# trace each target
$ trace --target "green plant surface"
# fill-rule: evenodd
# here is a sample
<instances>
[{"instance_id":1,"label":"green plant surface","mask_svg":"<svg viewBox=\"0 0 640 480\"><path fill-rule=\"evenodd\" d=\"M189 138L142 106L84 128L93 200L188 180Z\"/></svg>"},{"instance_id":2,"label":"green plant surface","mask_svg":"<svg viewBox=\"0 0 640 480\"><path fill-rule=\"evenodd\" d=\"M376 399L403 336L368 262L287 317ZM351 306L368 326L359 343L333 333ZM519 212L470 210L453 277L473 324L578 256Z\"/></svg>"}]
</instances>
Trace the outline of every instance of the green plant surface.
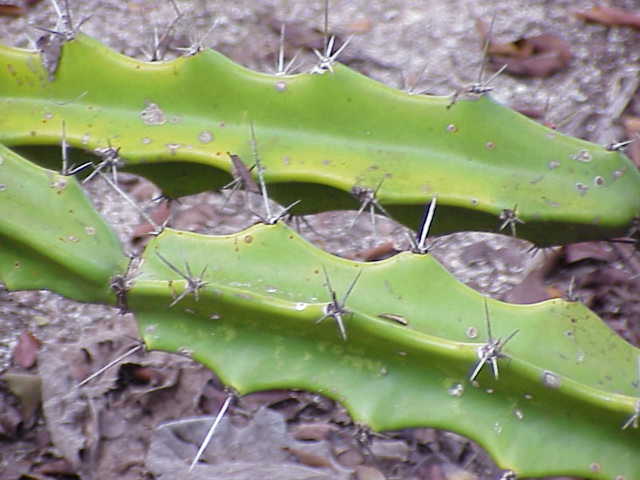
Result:
<instances>
[{"instance_id":1,"label":"green plant surface","mask_svg":"<svg viewBox=\"0 0 640 480\"><path fill-rule=\"evenodd\" d=\"M272 195L283 204L302 199L294 213L310 213L330 209L358 208L358 204L351 194L353 187L378 189L378 200L400 222L415 228L424 204L437 195L440 209L432 233L471 230L497 231L503 223L499 216L510 209L525 223L518 225L517 235L543 245L623 235L640 211L640 174L625 155L552 131L485 97L450 104L450 98L413 95L384 86L336 63L331 73L276 76L249 71L211 50L167 62L144 63L118 54L93 39L80 35L65 44L53 82L36 52L1 46L0 52L0 141L12 147L59 145L65 120L69 144L83 150L117 146L128 170L149 177L172 197L220 187L229 181L232 167L228 152L240 155L248 166L251 162L250 122L255 125L258 147Z\"/></svg>"},{"instance_id":2,"label":"green plant surface","mask_svg":"<svg viewBox=\"0 0 640 480\"><path fill-rule=\"evenodd\" d=\"M49 289L74 300L108 303L114 303L115 297L109 285L111 279L126 269L127 261L117 238L93 207L75 178L61 175L54 171L44 169L25 160L4 146L0 145L0 280L11 290Z\"/></svg>"},{"instance_id":3,"label":"green plant surface","mask_svg":"<svg viewBox=\"0 0 640 480\"><path fill-rule=\"evenodd\" d=\"M217 237L167 230L149 243L128 301L139 322L140 333L148 348L186 353L216 372L224 382L242 394L265 389L296 388L317 392L340 401L356 421L377 431L428 426L456 431L481 443L501 466L522 476L573 475L595 479L636 479L640 473L640 437L634 428L621 429L633 415L638 394L636 363L640 351L621 339L583 305L558 299L524 307L487 299L454 279L432 256L403 253L384 261L364 264L333 257L309 244L281 223L273 225L258 225L238 234ZM520 329L504 348L496 380L487 364L472 383L469 378L478 360L478 350L487 339L485 301L494 338L503 338ZM359 277L345 303L346 340L342 339L335 318L329 317L318 323L331 299L325 278L325 271L340 301L355 279ZM182 274L205 283L189 290Z\"/></svg>"}]
</instances>

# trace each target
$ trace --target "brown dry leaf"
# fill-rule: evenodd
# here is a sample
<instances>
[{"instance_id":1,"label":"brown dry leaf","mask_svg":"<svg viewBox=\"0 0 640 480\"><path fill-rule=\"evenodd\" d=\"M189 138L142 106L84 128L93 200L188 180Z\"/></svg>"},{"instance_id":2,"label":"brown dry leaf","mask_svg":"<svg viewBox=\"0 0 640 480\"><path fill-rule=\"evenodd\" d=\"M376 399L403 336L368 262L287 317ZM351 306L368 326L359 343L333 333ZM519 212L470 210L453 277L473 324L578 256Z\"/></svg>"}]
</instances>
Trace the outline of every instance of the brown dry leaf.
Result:
<instances>
[{"instance_id":1,"label":"brown dry leaf","mask_svg":"<svg viewBox=\"0 0 640 480\"><path fill-rule=\"evenodd\" d=\"M39 474L50 476L60 477L71 476L75 474L75 471L69 461L63 458L57 458L53 459L46 459L44 463L38 466L34 469L34 473Z\"/></svg>"},{"instance_id":2,"label":"brown dry leaf","mask_svg":"<svg viewBox=\"0 0 640 480\"><path fill-rule=\"evenodd\" d=\"M42 380L40 376L32 374L5 373L0 379L6 384L10 392L14 394L20 401L22 418L25 425L30 425L41 403L42 397Z\"/></svg>"},{"instance_id":3,"label":"brown dry leaf","mask_svg":"<svg viewBox=\"0 0 640 480\"><path fill-rule=\"evenodd\" d=\"M520 304L528 304L537 303L557 296L558 292L548 288L545 284L546 276L556 267L560 257L560 249L545 259L543 263L529 273L521 283L515 286L503 295L502 300L509 303Z\"/></svg>"},{"instance_id":4,"label":"brown dry leaf","mask_svg":"<svg viewBox=\"0 0 640 480\"><path fill-rule=\"evenodd\" d=\"M22 15L26 13L26 9L22 1L0 1L0 15L11 16L18 16Z\"/></svg>"},{"instance_id":5,"label":"brown dry leaf","mask_svg":"<svg viewBox=\"0 0 640 480\"><path fill-rule=\"evenodd\" d=\"M530 37L524 37L514 41L505 43L497 43L490 40L488 49L489 63L496 70L507 64L505 72L517 75L539 77L547 77L567 67L572 57L569 43L555 34L547 33ZM489 34L486 24L479 20L477 24L477 28L481 35L484 43Z\"/></svg>"},{"instance_id":6,"label":"brown dry leaf","mask_svg":"<svg viewBox=\"0 0 640 480\"><path fill-rule=\"evenodd\" d=\"M385 480L385 476L377 469L369 466L361 465L355 468L356 480Z\"/></svg>"},{"instance_id":7,"label":"brown dry leaf","mask_svg":"<svg viewBox=\"0 0 640 480\"><path fill-rule=\"evenodd\" d=\"M327 439L330 433L335 431L338 429L335 425L328 423L305 423L296 426L294 430L293 435L296 440L314 441L318 441Z\"/></svg>"},{"instance_id":8,"label":"brown dry leaf","mask_svg":"<svg viewBox=\"0 0 640 480\"><path fill-rule=\"evenodd\" d=\"M132 234L132 242L141 247L146 244L150 237L151 233L155 231L156 227L147 222L145 222L136 226ZM164 201L159 204L150 212L149 217L158 225L163 225L168 220L171 213L170 202Z\"/></svg>"},{"instance_id":9,"label":"brown dry leaf","mask_svg":"<svg viewBox=\"0 0 640 480\"><path fill-rule=\"evenodd\" d=\"M27 13L27 7L32 6L40 0L0 0L0 15L11 16L20 16Z\"/></svg>"},{"instance_id":10,"label":"brown dry leaf","mask_svg":"<svg viewBox=\"0 0 640 480\"><path fill-rule=\"evenodd\" d=\"M368 17L365 17L354 21L348 24L347 29L350 33L357 34L362 34L370 32L374 28L374 23L372 19Z\"/></svg>"},{"instance_id":11,"label":"brown dry leaf","mask_svg":"<svg viewBox=\"0 0 640 480\"><path fill-rule=\"evenodd\" d=\"M13 363L23 368L27 369L32 367L36 364L38 351L42 343L29 331L23 331L19 337L16 345L13 351L12 357Z\"/></svg>"},{"instance_id":12,"label":"brown dry leaf","mask_svg":"<svg viewBox=\"0 0 640 480\"><path fill-rule=\"evenodd\" d=\"M284 416L268 408L261 408L242 425L238 425L238 417L231 413L222 418L201 460L191 472L186 473L190 463L212 423L212 417L191 418L168 423L155 427L145 465L157 480L172 480L178 478L188 478L192 480L251 480L258 478L285 480L346 480L351 478L350 471L333 462L328 443L323 441L309 443L296 441L290 438Z\"/></svg>"},{"instance_id":13,"label":"brown dry leaf","mask_svg":"<svg viewBox=\"0 0 640 480\"><path fill-rule=\"evenodd\" d=\"M382 260L390 257L398 253L399 253L392 241L388 241L381 244L371 248L357 252L351 256L353 260L365 261L365 262Z\"/></svg>"},{"instance_id":14,"label":"brown dry leaf","mask_svg":"<svg viewBox=\"0 0 640 480\"><path fill-rule=\"evenodd\" d=\"M640 29L640 13L633 12L623 8L613 7L602 5L597 5L588 10L574 13L577 17L586 21L598 23L609 26L627 26Z\"/></svg>"},{"instance_id":15,"label":"brown dry leaf","mask_svg":"<svg viewBox=\"0 0 640 480\"><path fill-rule=\"evenodd\" d=\"M312 467L326 468L333 469L333 465L330 459L324 456L319 455L315 453L310 452L300 448L288 447L283 447L284 450L291 454L302 464L307 466Z\"/></svg>"}]
</instances>

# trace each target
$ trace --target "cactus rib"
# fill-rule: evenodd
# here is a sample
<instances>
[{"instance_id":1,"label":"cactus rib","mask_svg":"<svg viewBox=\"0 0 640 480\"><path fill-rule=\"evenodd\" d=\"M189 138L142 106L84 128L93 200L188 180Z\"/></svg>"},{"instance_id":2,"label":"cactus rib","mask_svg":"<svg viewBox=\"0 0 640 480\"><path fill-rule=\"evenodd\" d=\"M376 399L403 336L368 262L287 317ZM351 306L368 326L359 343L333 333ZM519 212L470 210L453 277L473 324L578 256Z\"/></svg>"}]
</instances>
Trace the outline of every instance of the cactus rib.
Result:
<instances>
[{"instance_id":1,"label":"cactus rib","mask_svg":"<svg viewBox=\"0 0 640 480\"><path fill-rule=\"evenodd\" d=\"M94 209L74 177L64 176L29 163L4 146L0 145L0 267L0 279L11 290L36 289L50 289L75 300L108 303L115 303L115 295L109 286L111 279L125 270L128 262L116 237L99 214Z\"/></svg>"},{"instance_id":2,"label":"cactus rib","mask_svg":"<svg viewBox=\"0 0 640 480\"><path fill-rule=\"evenodd\" d=\"M80 34L64 44L58 67L52 82L36 52L0 46L0 107L6 113L0 120L0 142L16 147L58 145L63 120L66 124L69 144L90 151L107 148L110 142L119 149L125 169L151 178L172 197L225 185L234 169L227 152L250 159L249 124L253 121L260 143L264 175L274 198L285 205L304 197L294 213L359 207L350 194L354 188L373 190L384 179L375 200L397 220L415 229L423 203L437 195L441 211L433 226L433 234L465 230L497 231L502 223L500 215L517 205L517 235L542 245L623 235L640 211L640 174L624 154L566 136L527 119L484 96L474 100L459 100L448 108L449 98L407 94L372 81L336 63L324 75L267 75L246 70L212 50L166 62L145 63L120 55L94 40Z\"/></svg>"},{"instance_id":3,"label":"cactus rib","mask_svg":"<svg viewBox=\"0 0 640 480\"><path fill-rule=\"evenodd\" d=\"M148 244L136 283L128 297L138 320L141 335L149 348L186 353L217 372L223 381L241 394L273 388L299 388L318 392L343 402L355 420L378 430L428 426L453 430L474 439L487 448L499 464L523 476L576 475L594 479L635 478L640 471L637 453L640 443L637 430L621 426L634 424L638 394L633 373L638 350L625 342L582 305L557 299L530 306L510 305L487 299L456 281L429 255L406 252L381 262L363 264L334 257L310 245L283 224L258 225L236 234L216 238L168 229ZM194 271L208 267L207 285L201 289L198 301L189 295L168 311L174 289L188 289L188 283L156 255L159 250L173 264L189 263ZM333 325L316 321L332 313L326 307L340 294L351 290L343 318L346 339ZM477 332L484 331L484 301L490 310L494 357L487 356ZM468 378L479 358L491 363L500 355L500 378L485 369ZM517 328L520 334L507 340L499 340ZM327 291L324 267L333 290ZM271 261L278 258L278 269Z\"/></svg>"}]
</instances>

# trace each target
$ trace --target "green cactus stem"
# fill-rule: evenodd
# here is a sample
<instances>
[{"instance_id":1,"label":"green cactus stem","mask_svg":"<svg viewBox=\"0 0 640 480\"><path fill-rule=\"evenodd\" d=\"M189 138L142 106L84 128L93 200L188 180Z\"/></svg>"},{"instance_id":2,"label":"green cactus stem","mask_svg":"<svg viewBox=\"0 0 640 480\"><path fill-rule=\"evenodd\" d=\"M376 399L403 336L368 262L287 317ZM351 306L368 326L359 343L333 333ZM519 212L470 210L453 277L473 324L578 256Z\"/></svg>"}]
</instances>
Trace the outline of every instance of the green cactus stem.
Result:
<instances>
[{"instance_id":1,"label":"green cactus stem","mask_svg":"<svg viewBox=\"0 0 640 480\"><path fill-rule=\"evenodd\" d=\"M481 443L500 465L524 477L571 475L596 479L634 479L640 474L640 437L634 428L622 428L635 414L638 395L636 363L640 351L621 339L583 305L558 299L530 306L511 305L486 299L451 276L433 257L405 252L384 261L364 264L336 258L310 245L282 223L258 225L238 234L217 237L167 230L149 243L128 301L138 320L141 336L149 348L186 353L215 371L223 381L242 394L265 389L296 388L318 392L340 401L356 421L377 430L429 426L456 431ZM518 328L519 332L497 353L498 378L490 368L493 358L474 376L480 356L487 352L486 304L494 340L505 339ZM339 310L345 334L335 320ZM337 306L326 284L334 288Z\"/></svg>"},{"instance_id":2,"label":"green cactus stem","mask_svg":"<svg viewBox=\"0 0 640 480\"><path fill-rule=\"evenodd\" d=\"M93 39L80 35L64 44L58 67L52 81L37 52L0 47L0 141L12 147L59 146L64 120L70 145L89 151L112 145L119 148L126 170L148 176L172 197L220 187L229 181L233 166L228 153L239 154L247 165L251 165L250 121L255 125L260 155L272 196L283 204L302 199L293 213L311 213L324 210L358 208L352 193L354 188L379 189L377 200L399 221L415 229L423 205L436 195L440 209L432 230L434 234L463 230L508 231L517 224L517 235L543 245L624 235L640 210L640 173L623 154L565 135L535 123L485 97L458 101L448 109L450 98L412 95L382 85L338 64L329 73L282 76L252 72L209 50L167 62L144 63L118 54ZM504 218L517 217L518 221L505 225Z\"/></svg>"},{"instance_id":3,"label":"green cactus stem","mask_svg":"<svg viewBox=\"0 0 640 480\"><path fill-rule=\"evenodd\" d=\"M49 289L75 300L108 303L115 303L114 293L108 284L115 276L124 272L128 264L117 238L93 207L75 178L44 169L24 160L4 146L0 145L0 279L10 290Z\"/></svg>"}]
</instances>

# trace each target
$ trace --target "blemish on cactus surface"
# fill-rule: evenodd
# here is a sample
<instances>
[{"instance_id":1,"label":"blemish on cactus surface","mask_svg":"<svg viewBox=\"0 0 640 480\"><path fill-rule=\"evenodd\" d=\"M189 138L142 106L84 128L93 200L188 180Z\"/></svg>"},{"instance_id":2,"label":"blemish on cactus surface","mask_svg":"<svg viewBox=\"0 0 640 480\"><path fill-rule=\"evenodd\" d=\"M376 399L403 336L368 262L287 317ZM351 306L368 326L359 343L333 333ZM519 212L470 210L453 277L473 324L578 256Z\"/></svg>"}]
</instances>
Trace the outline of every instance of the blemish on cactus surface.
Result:
<instances>
[{"instance_id":1,"label":"blemish on cactus surface","mask_svg":"<svg viewBox=\"0 0 640 480\"><path fill-rule=\"evenodd\" d=\"M588 186L580 182L576 182L575 186L581 196L585 195L588 191Z\"/></svg>"},{"instance_id":2,"label":"blemish on cactus surface","mask_svg":"<svg viewBox=\"0 0 640 480\"><path fill-rule=\"evenodd\" d=\"M458 131L458 129L455 124L450 124L446 127L448 132L454 133Z\"/></svg>"},{"instance_id":3,"label":"blemish on cactus surface","mask_svg":"<svg viewBox=\"0 0 640 480\"><path fill-rule=\"evenodd\" d=\"M524 418L524 414L522 410L520 409L514 409L514 411L513 412L515 417L519 420L523 420Z\"/></svg>"},{"instance_id":4,"label":"blemish on cactus surface","mask_svg":"<svg viewBox=\"0 0 640 480\"><path fill-rule=\"evenodd\" d=\"M500 422L496 422L493 427L494 432L499 435L500 434L502 433L502 426L498 423Z\"/></svg>"},{"instance_id":5,"label":"blemish on cactus surface","mask_svg":"<svg viewBox=\"0 0 640 480\"><path fill-rule=\"evenodd\" d=\"M396 314L390 313L383 313L378 315L378 317L384 319L393 321L404 326L408 326L408 322L404 316Z\"/></svg>"},{"instance_id":6,"label":"blemish on cactus surface","mask_svg":"<svg viewBox=\"0 0 640 480\"><path fill-rule=\"evenodd\" d=\"M140 113L140 117L146 125L153 126L164 125L167 121L165 113L162 110L156 103L151 102L147 102L145 107Z\"/></svg>"},{"instance_id":7,"label":"blemish on cactus surface","mask_svg":"<svg viewBox=\"0 0 640 480\"><path fill-rule=\"evenodd\" d=\"M278 81L277 83L276 81L275 87L277 91L282 92L286 90L287 90L287 86L286 82L282 81Z\"/></svg>"},{"instance_id":8,"label":"blemish on cactus surface","mask_svg":"<svg viewBox=\"0 0 640 480\"><path fill-rule=\"evenodd\" d=\"M252 243L253 239L254 238L250 235L245 235L243 239L245 243L249 244Z\"/></svg>"},{"instance_id":9,"label":"blemish on cactus surface","mask_svg":"<svg viewBox=\"0 0 640 480\"><path fill-rule=\"evenodd\" d=\"M461 397L464 393L464 386L460 383L455 383L455 384L451 386L448 390L448 394L455 397Z\"/></svg>"},{"instance_id":10,"label":"blemish on cactus surface","mask_svg":"<svg viewBox=\"0 0 640 480\"><path fill-rule=\"evenodd\" d=\"M85 228L85 233L90 236L92 236L96 234L96 230L94 227L88 226L86 227Z\"/></svg>"},{"instance_id":11,"label":"blemish on cactus surface","mask_svg":"<svg viewBox=\"0 0 640 480\"><path fill-rule=\"evenodd\" d=\"M469 327L466 331L466 333L467 337L472 338L477 338L478 334L478 331L476 327Z\"/></svg>"},{"instance_id":12,"label":"blemish on cactus surface","mask_svg":"<svg viewBox=\"0 0 640 480\"><path fill-rule=\"evenodd\" d=\"M50 186L55 189L59 191L58 193L65 189L67 185L67 181L62 177L59 177L51 183Z\"/></svg>"},{"instance_id":13,"label":"blemish on cactus surface","mask_svg":"<svg viewBox=\"0 0 640 480\"><path fill-rule=\"evenodd\" d=\"M171 154L172 155L176 155L177 150L181 147L181 144L173 143L169 143L165 145L169 150Z\"/></svg>"},{"instance_id":14,"label":"blemish on cactus surface","mask_svg":"<svg viewBox=\"0 0 640 480\"><path fill-rule=\"evenodd\" d=\"M545 370L542 375L542 381L543 385L549 388L558 389L561 385L561 381L559 377L555 373Z\"/></svg>"},{"instance_id":15,"label":"blemish on cactus surface","mask_svg":"<svg viewBox=\"0 0 640 480\"><path fill-rule=\"evenodd\" d=\"M212 131L204 130L198 136L199 141L204 144L210 143L213 139L213 135Z\"/></svg>"},{"instance_id":16,"label":"blemish on cactus surface","mask_svg":"<svg viewBox=\"0 0 640 480\"><path fill-rule=\"evenodd\" d=\"M157 325L155 324L151 324L147 326L146 326L144 330L146 331L144 332L150 334L155 332L157 328Z\"/></svg>"},{"instance_id":17,"label":"blemish on cactus surface","mask_svg":"<svg viewBox=\"0 0 640 480\"><path fill-rule=\"evenodd\" d=\"M583 149L578 152L577 153L572 155L571 158L577 161L585 163L588 163L592 161L592 157L591 153L587 150Z\"/></svg>"},{"instance_id":18,"label":"blemish on cactus surface","mask_svg":"<svg viewBox=\"0 0 640 480\"><path fill-rule=\"evenodd\" d=\"M548 163L548 168L552 170L559 167L561 165L559 161L557 161L553 160Z\"/></svg>"},{"instance_id":19,"label":"blemish on cactus surface","mask_svg":"<svg viewBox=\"0 0 640 480\"><path fill-rule=\"evenodd\" d=\"M183 346L182 346L177 349L177 351L178 353L186 356L191 357L193 353L193 350L187 347Z\"/></svg>"},{"instance_id":20,"label":"blemish on cactus surface","mask_svg":"<svg viewBox=\"0 0 640 480\"><path fill-rule=\"evenodd\" d=\"M485 143L485 147L487 150L491 150L495 149L495 145L496 146L494 142L493 142L490 141Z\"/></svg>"}]
</instances>

